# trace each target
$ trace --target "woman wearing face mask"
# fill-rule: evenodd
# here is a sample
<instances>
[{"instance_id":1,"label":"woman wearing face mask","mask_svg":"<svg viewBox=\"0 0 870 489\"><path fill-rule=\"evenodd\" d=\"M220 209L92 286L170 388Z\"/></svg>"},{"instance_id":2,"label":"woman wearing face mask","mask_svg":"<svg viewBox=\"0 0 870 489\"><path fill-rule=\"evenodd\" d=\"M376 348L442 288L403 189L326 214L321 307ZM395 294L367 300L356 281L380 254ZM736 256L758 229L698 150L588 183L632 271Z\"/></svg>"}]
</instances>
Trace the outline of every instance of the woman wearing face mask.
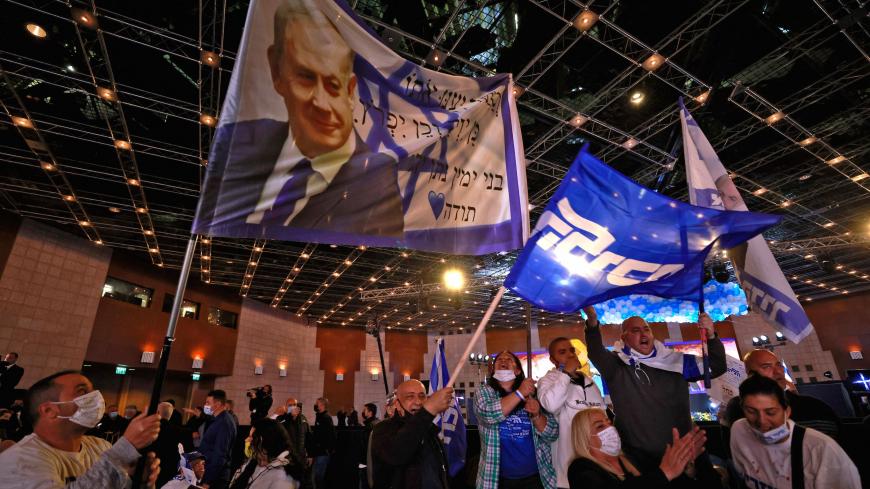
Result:
<instances>
[{"instance_id":1,"label":"woman wearing face mask","mask_svg":"<svg viewBox=\"0 0 870 489\"><path fill-rule=\"evenodd\" d=\"M621 442L619 434L602 409L593 408L578 412L572 420L572 439L576 457L567 470L570 489L653 488L668 487L670 481L681 475L692 458L695 450L700 448L706 440L705 433L696 428L682 437L673 429L673 444L667 446L659 466L656 470L641 474L621 451ZM705 478L698 478L699 487L719 487L717 479L713 479L713 485L706 485Z\"/></svg>"},{"instance_id":2,"label":"woman wearing face mask","mask_svg":"<svg viewBox=\"0 0 870 489\"><path fill-rule=\"evenodd\" d=\"M534 381L525 378L519 359L510 351L503 351L496 356L489 369L490 376L478 392L475 403L481 439L481 450L477 481L477 489L508 489L512 488L535 489L554 489L556 485L556 475L553 467L550 444L558 437L558 424L554 417L542 410L538 401L531 397L535 390Z\"/></svg>"},{"instance_id":3,"label":"woman wearing face mask","mask_svg":"<svg viewBox=\"0 0 870 489\"><path fill-rule=\"evenodd\" d=\"M230 489L297 489L302 475L302 463L294 454L290 447L290 441L287 432L279 422L268 418L264 418L254 422L249 436L245 441L245 455L248 459L235 474L230 485Z\"/></svg>"}]
</instances>

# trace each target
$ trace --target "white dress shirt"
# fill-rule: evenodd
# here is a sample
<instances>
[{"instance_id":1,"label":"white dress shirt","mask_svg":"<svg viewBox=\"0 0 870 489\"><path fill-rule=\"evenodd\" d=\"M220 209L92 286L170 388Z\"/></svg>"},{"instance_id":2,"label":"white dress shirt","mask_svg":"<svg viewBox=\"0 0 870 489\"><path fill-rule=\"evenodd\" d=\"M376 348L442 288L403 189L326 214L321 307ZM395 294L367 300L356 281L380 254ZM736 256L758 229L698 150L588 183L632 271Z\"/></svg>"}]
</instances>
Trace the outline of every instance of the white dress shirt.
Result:
<instances>
[{"instance_id":1,"label":"white dress shirt","mask_svg":"<svg viewBox=\"0 0 870 489\"><path fill-rule=\"evenodd\" d=\"M288 225L303 209L311 197L321 193L326 190L344 164L348 161L355 151L356 141L356 134L352 131L345 144L333 151L310 159L312 168L314 172L307 182L305 196L296 201L293 211L285 221L283 225ZM272 208L283 186L292 176L293 170L298 163L306 158L297 147L292 137L288 135L271 174L265 184L259 200L254 211L247 217L246 222L250 224L260 224L266 212Z\"/></svg>"}]
</instances>

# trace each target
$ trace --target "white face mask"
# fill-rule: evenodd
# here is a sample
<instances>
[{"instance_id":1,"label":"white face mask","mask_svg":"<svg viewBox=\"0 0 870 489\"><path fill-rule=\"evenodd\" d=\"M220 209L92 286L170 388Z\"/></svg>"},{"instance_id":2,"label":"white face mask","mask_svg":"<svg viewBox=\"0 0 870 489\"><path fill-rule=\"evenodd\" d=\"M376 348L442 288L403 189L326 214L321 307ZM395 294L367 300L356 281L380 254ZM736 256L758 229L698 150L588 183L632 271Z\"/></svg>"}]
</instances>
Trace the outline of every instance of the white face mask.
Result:
<instances>
[{"instance_id":1,"label":"white face mask","mask_svg":"<svg viewBox=\"0 0 870 489\"><path fill-rule=\"evenodd\" d=\"M68 419L74 423L87 428L94 428L102 418L105 411L105 402L99 390L95 390L81 396L77 397L71 401L51 402L54 404L61 404L72 403L76 404L77 409L72 416L57 416L61 419Z\"/></svg>"},{"instance_id":2,"label":"white face mask","mask_svg":"<svg viewBox=\"0 0 870 489\"><path fill-rule=\"evenodd\" d=\"M764 444L771 445L778 443L787 438L790 434L790 430L787 422L782 425L766 432L762 432L754 428L753 431L756 435Z\"/></svg>"},{"instance_id":3,"label":"white face mask","mask_svg":"<svg viewBox=\"0 0 870 489\"><path fill-rule=\"evenodd\" d=\"M204 404L203 409L204 414L209 415L209 416L213 414L213 410L211 406L209 405L205 405Z\"/></svg>"},{"instance_id":4,"label":"white face mask","mask_svg":"<svg viewBox=\"0 0 870 489\"><path fill-rule=\"evenodd\" d=\"M506 382L514 380L516 377L515 373L511 370L495 370L495 371L492 377L501 382Z\"/></svg>"},{"instance_id":5,"label":"white face mask","mask_svg":"<svg viewBox=\"0 0 870 489\"><path fill-rule=\"evenodd\" d=\"M621 440L617 429L613 426L609 426L597 434L602 446L599 450L604 453L611 456L618 456L621 451Z\"/></svg>"}]
</instances>

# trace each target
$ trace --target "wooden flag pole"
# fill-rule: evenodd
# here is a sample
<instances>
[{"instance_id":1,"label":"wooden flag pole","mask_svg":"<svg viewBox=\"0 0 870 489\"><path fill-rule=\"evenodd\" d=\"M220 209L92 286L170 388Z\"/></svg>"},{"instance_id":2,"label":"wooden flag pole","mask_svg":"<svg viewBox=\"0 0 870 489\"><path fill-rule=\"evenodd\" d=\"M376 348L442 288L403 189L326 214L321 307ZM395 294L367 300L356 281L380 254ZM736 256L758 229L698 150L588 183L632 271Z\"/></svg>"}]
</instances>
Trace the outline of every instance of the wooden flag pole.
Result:
<instances>
[{"instance_id":1,"label":"wooden flag pole","mask_svg":"<svg viewBox=\"0 0 870 489\"><path fill-rule=\"evenodd\" d=\"M468 357L485 328L506 290L503 286L500 287L484 315L470 341L469 341L463 354L460 358L457 365L452 372L449 380L445 387L452 387L467 361Z\"/></svg>"}]
</instances>

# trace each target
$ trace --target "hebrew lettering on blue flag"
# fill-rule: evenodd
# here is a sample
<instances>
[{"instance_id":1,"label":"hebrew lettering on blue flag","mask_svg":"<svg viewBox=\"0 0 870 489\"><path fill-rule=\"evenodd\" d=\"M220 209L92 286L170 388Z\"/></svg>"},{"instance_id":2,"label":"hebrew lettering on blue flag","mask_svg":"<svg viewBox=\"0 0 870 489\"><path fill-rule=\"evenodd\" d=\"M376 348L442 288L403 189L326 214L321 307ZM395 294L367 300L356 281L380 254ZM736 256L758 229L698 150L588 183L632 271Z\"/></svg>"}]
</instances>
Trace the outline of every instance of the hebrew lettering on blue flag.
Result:
<instances>
[{"instance_id":1,"label":"hebrew lettering on blue flag","mask_svg":"<svg viewBox=\"0 0 870 489\"><path fill-rule=\"evenodd\" d=\"M453 404L443 413L437 416L434 421L440 428L439 436L443 443L448 462L448 469L450 476L454 476L461 470L465 463L467 445L464 419L457 399L454 398ZM449 379L449 374L446 362L443 338L438 338L437 343L437 350L431 365L430 375L429 395L445 386Z\"/></svg>"},{"instance_id":2,"label":"hebrew lettering on blue flag","mask_svg":"<svg viewBox=\"0 0 870 489\"><path fill-rule=\"evenodd\" d=\"M251 3L240 48L214 138L192 232L212 236L263 238L342 244L403 247L458 254L482 254L520 248L528 235L527 195L522 145L510 74L468 78L427 69L394 53L342 0L256 0Z\"/></svg>"},{"instance_id":3,"label":"hebrew lettering on blue flag","mask_svg":"<svg viewBox=\"0 0 870 489\"><path fill-rule=\"evenodd\" d=\"M569 312L619 296L638 294L697 301L701 298L704 261L713 247L730 248L746 241L779 221L779 217L767 214L734 212L703 208L677 201L639 185L595 158L584 148L575 160L538 222L532 235L506 280L504 285L533 304L550 311Z\"/></svg>"}]
</instances>

